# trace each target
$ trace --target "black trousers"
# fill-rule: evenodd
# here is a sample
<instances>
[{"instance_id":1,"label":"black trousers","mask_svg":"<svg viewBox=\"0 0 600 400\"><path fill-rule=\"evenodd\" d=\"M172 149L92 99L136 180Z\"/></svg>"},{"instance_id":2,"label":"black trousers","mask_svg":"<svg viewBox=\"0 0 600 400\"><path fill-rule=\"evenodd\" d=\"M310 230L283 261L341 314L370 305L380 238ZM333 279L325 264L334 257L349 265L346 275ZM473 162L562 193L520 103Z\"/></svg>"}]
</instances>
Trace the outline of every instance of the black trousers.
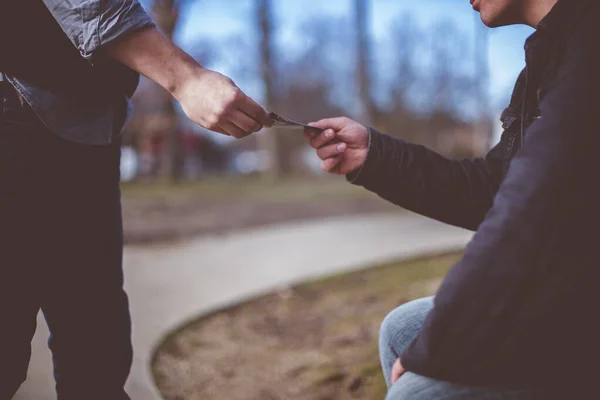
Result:
<instances>
[{"instance_id":1,"label":"black trousers","mask_svg":"<svg viewBox=\"0 0 600 400\"><path fill-rule=\"evenodd\" d=\"M30 343L36 327L36 316L41 308L51 332L49 343L53 356L58 400L86 399L119 400L129 399L123 388L132 362L131 332L128 300L123 288L122 257L122 227L119 182L120 143L104 146L85 146L65 141L50 132L5 84L0 83L0 393L0 400L10 400L25 379L31 352Z\"/></svg>"}]
</instances>

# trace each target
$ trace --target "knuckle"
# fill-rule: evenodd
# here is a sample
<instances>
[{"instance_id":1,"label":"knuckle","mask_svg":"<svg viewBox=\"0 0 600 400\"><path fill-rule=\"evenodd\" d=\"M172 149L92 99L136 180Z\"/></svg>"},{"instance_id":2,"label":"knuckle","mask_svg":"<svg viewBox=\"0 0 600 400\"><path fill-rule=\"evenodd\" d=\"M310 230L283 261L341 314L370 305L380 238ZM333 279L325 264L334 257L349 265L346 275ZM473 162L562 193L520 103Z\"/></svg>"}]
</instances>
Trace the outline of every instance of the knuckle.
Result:
<instances>
[{"instance_id":1,"label":"knuckle","mask_svg":"<svg viewBox=\"0 0 600 400\"><path fill-rule=\"evenodd\" d=\"M231 78L227 77L225 77L225 81L228 86L233 88L237 88L236 84L235 83Z\"/></svg>"},{"instance_id":2,"label":"knuckle","mask_svg":"<svg viewBox=\"0 0 600 400\"><path fill-rule=\"evenodd\" d=\"M219 106L215 111L215 115L214 113L213 119L220 120L222 117L226 112L228 108L228 104L226 103Z\"/></svg>"},{"instance_id":3,"label":"knuckle","mask_svg":"<svg viewBox=\"0 0 600 400\"><path fill-rule=\"evenodd\" d=\"M221 111L220 115L224 115L228 113L234 109L236 104L235 105L235 101L231 99L227 99L224 103L222 108Z\"/></svg>"},{"instance_id":4,"label":"knuckle","mask_svg":"<svg viewBox=\"0 0 600 400\"><path fill-rule=\"evenodd\" d=\"M213 130L219 127L219 117L215 115L215 116L210 117L207 122L207 128Z\"/></svg>"},{"instance_id":5,"label":"knuckle","mask_svg":"<svg viewBox=\"0 0 600 400\"><path fill-rule=\"evenodd\" d=\"M237 87L233 89L230 96L230 104L234 104L239 101L243 98L243 92Z\"/></svg>"}]
</instances>

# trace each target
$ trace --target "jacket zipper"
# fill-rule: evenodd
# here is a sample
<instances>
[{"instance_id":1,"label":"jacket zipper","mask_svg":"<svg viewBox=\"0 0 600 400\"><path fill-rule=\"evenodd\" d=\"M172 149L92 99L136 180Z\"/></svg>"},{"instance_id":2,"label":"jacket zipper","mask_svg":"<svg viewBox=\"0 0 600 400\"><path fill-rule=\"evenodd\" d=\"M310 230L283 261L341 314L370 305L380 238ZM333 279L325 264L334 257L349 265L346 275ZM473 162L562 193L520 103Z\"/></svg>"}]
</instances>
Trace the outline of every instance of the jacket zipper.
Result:
<instances>
[{"instance_id":1,"label":"jacket zipper","mask_svg":"<svg viewBox=\"0 0 600 400\"><path fill-rule=\"evenodd\" d=\"M504 177L507 174L512 156L513 149L515 144L518 133L519 132L514 132L509 138L508 144L506 152L504 159L504 163L503 167L504 173Z\"/></svg>"}]
</instances>

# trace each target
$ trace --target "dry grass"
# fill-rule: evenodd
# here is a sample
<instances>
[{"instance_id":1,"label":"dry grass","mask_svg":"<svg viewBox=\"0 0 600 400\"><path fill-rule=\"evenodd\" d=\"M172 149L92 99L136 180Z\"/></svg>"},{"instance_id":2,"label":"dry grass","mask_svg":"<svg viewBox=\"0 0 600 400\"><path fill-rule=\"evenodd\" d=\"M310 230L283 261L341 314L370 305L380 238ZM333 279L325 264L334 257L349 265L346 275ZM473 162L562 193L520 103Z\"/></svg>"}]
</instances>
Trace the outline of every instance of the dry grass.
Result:
<instances>
[{"instance_id":1,"label":"dry grass","mask_svg":"<svg viewBox=\"0 0 600 400\"><path fill-rule=\"evenodd\" d=\"M383 211L395 211L400 209L386 202L364 189L351 185L341 177L311 180L301 179L288 179L273 183L253 178L241 179L225 178L186 183L175 185L165 182L149 184L136 183L123 185L123 212L126 244L176 240L202 234L220 234L235 230L291 221Z\"/></svg>"},{"instance_id":2,"label":"dry grass","mask_svg":"<svg viewBox=\"0 0 600 400\"><path fill-rule=\"evenodd\" d=\"M451 265L458 259L459 255L453 254L417 260L375 268L307 283L283 292L271 294L199 320L170 337L158 351L154 366L155 378L165 398L169 400L221 399L236 400L335 400L350 399L369 400L384 399L385 387L379 368L377 341L379 325L388 312L403 302L432 294Z\"/></svg>"}]
</instances>

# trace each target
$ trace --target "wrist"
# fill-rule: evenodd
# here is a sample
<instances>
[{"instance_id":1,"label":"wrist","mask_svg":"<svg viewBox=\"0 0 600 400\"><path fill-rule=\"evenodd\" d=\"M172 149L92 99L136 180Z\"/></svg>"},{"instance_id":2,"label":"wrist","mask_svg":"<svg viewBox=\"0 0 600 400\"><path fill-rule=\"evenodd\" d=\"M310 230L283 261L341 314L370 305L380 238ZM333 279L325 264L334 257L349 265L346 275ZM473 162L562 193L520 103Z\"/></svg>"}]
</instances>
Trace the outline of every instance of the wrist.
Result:
<instances>
[{"instance_id":1,"label":"wrist","mask_svg":"<svg viewBox=\"0 0 600 400\"><path fill-rule=\"evenodd\" d=\"M175 67L169 71L169 75L165 77L165 81L163 86L175 99L179 100L183 97L184 93L190 82L197 80L208 73L209 71L200 66L201 65L191 58L189 60L183 59L179 62L175 63Z\"/></svg>"},{"instance_id":2,"label":"wrist","mask_svg":"<svg viewBox=\"0 0 600 400\"><path fill-rule=\"evenodd\" d=\"M363 170L368 159L369 155L372 145L372 134L371 129L367 128L368 133L365 148L361 152L360 162L358 166L352 171L346 174L347 179L352 183L356 183L355 182Z\"/></svg>"}]
</instances>

